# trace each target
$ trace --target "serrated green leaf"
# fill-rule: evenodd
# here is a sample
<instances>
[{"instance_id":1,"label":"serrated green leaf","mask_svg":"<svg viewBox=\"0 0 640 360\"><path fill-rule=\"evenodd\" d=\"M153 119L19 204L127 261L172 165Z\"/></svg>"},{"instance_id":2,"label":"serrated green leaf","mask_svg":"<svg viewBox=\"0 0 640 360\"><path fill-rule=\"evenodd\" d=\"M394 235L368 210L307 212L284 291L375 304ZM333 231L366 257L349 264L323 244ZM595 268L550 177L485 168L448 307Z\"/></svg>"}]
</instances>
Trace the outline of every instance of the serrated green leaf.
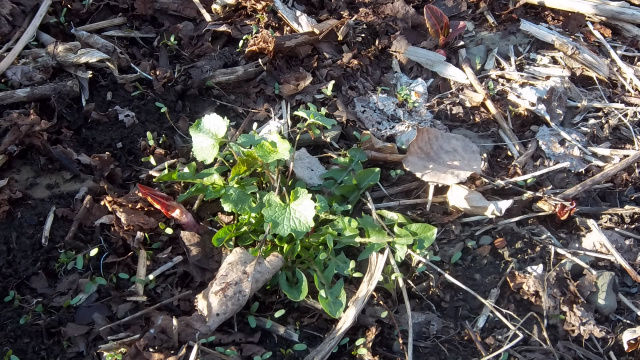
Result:
<instances>
[{"instance_id":1,"label":"serrated green leaf","mask_svg":"<svg viewBox=\"0 0 640 360\"><path fill-rule=\"evenodd\" d=\"M220 202L226 212L234 212L240 214L248 214L252 213L254 208L253 203L253 198L250 194L243 190L236 187L231 186L227 186L225 189L225 193L220 200Z\"/></svg>"},{"instance_id":2,"label":"serrated green leaf","mask_svg":"<svg viewBox=\"0 0 640 360\"><path fill-rule=\"evenodd\" d=\"M296 238L300 238L310 231L314 225L313 219L315 215L315 204L307 190L298 188L292 191L290 197L290 203L286 204L281 201L274 193L269 193L265 196L264 201L265 206L262 210L263 215L266 222L271 224L271 231L284 237L292 233Z\"/></svg>"},{"instance_id":3,"label":"serrated green leaf","mask_svg":"<svg viewBox=\"0 0 640 360\"><path fill-rule=\"evenodd\" d=\"M324 294L321 291L318 296L318 300L321 305L327 314L334 318L339 318L344 310L346 306L346 293L344 290L344 279L340 278L333 287L325 289Z\"/></svg>"},{"instance_id":4,"label":"serrated green leaf","mask_svg":"<svg viewBox=\"0 0 640 360\"><path fill-rule=\"evenodd\" d=\"M215 159L218 153L220 143L226 135L229 123L227 119L220 116L217 114L214 113L205 115L203 118L197 120L189 129L189 132L192 138L193 144L192 150L196 159L205 163L206 164L211 164Z\"/></svg>"},{"instance_id":5,"label":"serrated green leaf","mask_svg":"<svg viewBox=\"0 0 640 360\"><path fill-rule=\"evenodd\" d=\"M230 175L230 181L233 181L241 176L250 174L254 170L259 166L260 159L256 156L255 151L244 151L236 164L232 167Z\"/></svg>"},{"instance_id":6,"label":"serrated green leaf","mask_svg":"<svg viewBox=\"0 0 640 360\"><path fill-rule=\"evenodd\" d=\"M288 141L277 134L270 134L265 137L265 141L260 142L255 148L255 152L256 156L266 163L270 163L279 160L287 160L290 158L292 149L291 145Z\"/></svg>"},{"instance_id":7,"label":"serrated green leaf","mask_svg":"<svg viewBox=\"0 0 640 360\"><path fill-rule=\"evenodd\" d=\"M251 133L247 134L241 134L236 141L237 144L247 149L257 145L261 142L264 141L264 138L254 133Z\"/></svg>"},{"instance_id":8,"label":"serrated green leaf","mask_svg":"<svg viewBox=\"0 0 640 360\"><path fill-rule=\"evenodd\" d=\"M290 300L295 301L301 301L307 296L308 292L308 283L306 278L300 269L295 268L295 285L288 282L286 274L283 270L280 274L279 281L280 287Z\"/></svg>"}]
</instances>

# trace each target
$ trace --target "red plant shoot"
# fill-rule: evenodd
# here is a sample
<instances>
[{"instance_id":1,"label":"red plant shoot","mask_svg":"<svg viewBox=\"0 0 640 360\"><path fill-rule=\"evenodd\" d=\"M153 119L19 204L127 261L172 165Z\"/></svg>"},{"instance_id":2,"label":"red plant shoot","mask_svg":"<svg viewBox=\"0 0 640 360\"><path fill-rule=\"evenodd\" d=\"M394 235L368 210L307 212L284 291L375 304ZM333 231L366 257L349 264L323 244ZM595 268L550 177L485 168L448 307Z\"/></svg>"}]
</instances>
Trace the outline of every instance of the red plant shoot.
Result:
<instances>
[{"instance_id":1,"label":"red plant shoot","mask_svg":"<svg viewBox=\"0 0 640 360\"><path fill-rule=\"evenodd\" d=\"M183 205L174 201L173 198L159 191L141 184L138 184L138 189L141 195L145 197L153 206L159 210L166 216L173 219L185 229L183 230L197 232L199 228L199 225L193 217L191 213L186 210Z\"/></svg>"},{"instance_id":2,"label":"red plant shoot","mask_svg":"<svg viewBox=\"0 0 640 360\"><path fill-rule=\"evenodd\" d=\"M429 4L424 6L424 14L426 25L431 36L438 39L440 49L445 47L459 35L463 33L466 28L466 24L461 21L455 21L450 23L449 18L437 7Z\"/></svg>"}]
</instances>

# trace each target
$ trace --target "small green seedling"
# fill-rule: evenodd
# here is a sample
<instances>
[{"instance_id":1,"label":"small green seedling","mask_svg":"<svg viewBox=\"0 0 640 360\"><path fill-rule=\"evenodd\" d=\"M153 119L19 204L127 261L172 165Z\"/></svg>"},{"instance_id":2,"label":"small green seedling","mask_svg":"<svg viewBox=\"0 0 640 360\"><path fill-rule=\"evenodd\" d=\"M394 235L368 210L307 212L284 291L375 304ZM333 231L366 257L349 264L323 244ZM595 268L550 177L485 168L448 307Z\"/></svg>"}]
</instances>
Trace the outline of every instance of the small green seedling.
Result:
<instances>
[{"instance_id":1,"label":"small green seedling","mask_svg":"<svg viewBox=\"0 0 640 360\"><path fill-rule=\"evenodd\" d=\"M416 105L416 100L411 90L405 86L400 86L396 92L396 97L397 99L400 103L405 105L409 110L415 107Z\"/></svg>"},{"instance_id":2,"label":"small green seedling","mask_svg":"<svg viewBox=\"0 0 640 360\"><path fill-rule=\"evenodd\" d=\"M19 357L13 354L13 350L9 349L5 354L3 359L6 360L20 360Z\"/></svg>"}]
</instances>

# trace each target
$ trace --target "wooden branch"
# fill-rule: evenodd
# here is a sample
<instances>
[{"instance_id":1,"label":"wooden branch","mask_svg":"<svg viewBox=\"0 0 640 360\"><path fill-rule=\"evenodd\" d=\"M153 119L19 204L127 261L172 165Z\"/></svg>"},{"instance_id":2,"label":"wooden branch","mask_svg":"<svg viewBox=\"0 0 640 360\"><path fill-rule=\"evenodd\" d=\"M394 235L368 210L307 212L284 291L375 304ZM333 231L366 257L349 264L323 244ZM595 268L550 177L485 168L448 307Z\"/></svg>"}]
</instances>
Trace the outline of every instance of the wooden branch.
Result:
<instances>
[{"instance_id":1,"label":"wooden branch","mask_svg":"<svg viewBox=\"0 0 640 360\"><path fill-rule=\"evenodd\" d=\"M203 86L209 82L215 84L224 84L235 83L246 80L251 80L264 71L264 66L269 59L266 58L259 61L255 61L245 65L237 66L232 68L220 69L215 71L210 75L201 80L198 87Z\"/></svg>"},{"instance_id":2,"label":"wooden branch","mask_svg":"<svg viewBox=\"0 0 640 360\"><path fill-rule=\"evenodd\" d=\"M6 70L12 63L18 55L23 49L33 36L37 30L43 18L46 14L53 0L43 0L43 1L38 11L31 22L31 23L27 29L23 34L20 39L6 57L0 63L0 74L3 74Z\"/></svg>"},{"instance_id":3,"label":"wooden branch","mask_svg":"<svg viewBox=\"0 0 640 360\"><path fill-rule=\"evenodd\" d=\"M471 67L469 59L465 57L462 63L462 67L474 88L479 93L483 95L485 104L488 109L505 134L512 143L514 147L520 154L513 154L517 159L524 151L517 137L513 131L509 126L503 116L498 110L491 99L488 93L478 80L472 68Z\"/></svg>"},{"instance_id":4,"label":"wooden branch","mask_svg":"<svg viewBox=\"0 0 640 360\"><path fill-rule=\"evenodd\" d=\"M288 35L276 36L273 51L278 53L291 51L302 45L310 45L315 43L319 41L319 35L313 32L306 32L293 34Z\"/></svg>"},{"instance_id":5,"label":"wooden branch","mask_svg":"<svg viewBox=\"0 0 640 360\"><path fill-rule=\"evenodd\" d=\"M126 322L139 317L154 310L155 309L165 304L170 303L174 301L189 295L193 292L189 290L185 292L172 297L139 312L130 316L110 324L106 325L98 330L101 331Z\"/></svg>"},{"instance_id":6,"label":"wooden branch","mask_svg":"<svg viewBox=\"0 0 640 360\"><path fill-rule=\"evenodd\" d=\"M592 0L525 0L525 2L533 5L544 6L556 9L588 15L598 16L610 20L619 20L627 22L640 24L640 8L632 6L622 1L618 1L614 2L610 1Z\"/></svg>"},{"instance_id":7,"label":"wooden branch","mask_svg":"<svg viewBox=\"0 0 640 360\"><path fill-rule=\"evenodd\" d=\"M619 172L633 165L640 160L640 151L639 151L616 164L608 166L600 173L578 184L562 193L558 196L560 199L567 200L571 199L580 194L609 179Z\"/></svg>"},{"instance_id":8,"label":"wooden branch","mask_svg":"<svg viewBox=\"0 0 640 360\"><path fill-rule=\"evenodd\" d=\"M586 219L587 223L591 230L597 234L601 242L604 246L615 258L618 264L625 269L632 279L640 284L640 276L630 264L625 260L598 226L595 220L591 219Z\"/></svg>"},{"instance_id":9,"label":"wooden branch","mask_svg":"<svg viewBox=\"0 0 640 360\"><path fill-rule=\"evenodd\" d=\"M90 32L110 27L122 25L127 23L127 17L117 17L112 19L111 19L93 23L82 26L75 28L75 30Z\"/></svg>"},{"instance_id":10,"label":"wooden branch","mask_svg":"<svg viewBox=\"0 0 640 360\"><path fill-rule=\"evenodd\" d=\"M0 105L5 105L20 102L28 102L40 100L49 99L53 96L60 96L64 98L70 98L80 96L79 82L75 79L61 83L51 83L45 85L10 91L0 92Z\"/></svg>"},{"instance_id":11,"label":"wooden branch","mask_svg":"<svg viewBox=\"0 0 640 360\"><path fill-rule=\"evenodd\" d=\"M534 24L523 19L521 19L520 29L530 34L538 39L553 45L557 49L570 58L576 61L588 69L601 76L608 80L609 71L608 67L604 60L590 50L555 31L549 29L543 26Z\"/></svg>"}]
</instances>

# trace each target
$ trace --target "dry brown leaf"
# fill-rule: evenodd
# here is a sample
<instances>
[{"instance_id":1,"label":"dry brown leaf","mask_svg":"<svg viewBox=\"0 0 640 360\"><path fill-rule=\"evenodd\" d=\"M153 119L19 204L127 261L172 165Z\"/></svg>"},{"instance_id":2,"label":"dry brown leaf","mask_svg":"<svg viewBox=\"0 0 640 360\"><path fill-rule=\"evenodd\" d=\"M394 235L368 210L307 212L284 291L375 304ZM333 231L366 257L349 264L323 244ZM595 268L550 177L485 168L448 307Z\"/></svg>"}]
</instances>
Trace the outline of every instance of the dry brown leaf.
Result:
<instances>
[{"instance_id":1,"label":"dry brown leaf","mask_svg":"<svg viewBox=\"0 0 640 360\"><path fill-rule=\"evenodd\" d=\"M447 185L452 185L465 180L473 173L481 171L481 158L480 151L476 145L464 136L448 133L432 128L418 128L416 137L410 145L403 162L405 168L418 176L424 181Z\"/></svg>"},{"instance_id":2,"label":"dry brown leaf","mask_svg":"<svg viewBox=\"0 0 640 360\"><path fill-rule=\"evenodd\" d=\"M505 239L503 238L498 238L494 241L494 245L497 249L501 249L507 246L507 243Z\"/></svg>"},{"instance_id":3,"label":"dry brown leaf","mask_svg":"<svg viewBox=\"0 0 640 360\"><path fill-rule=\"evenodd\" d=\"M382 141L376 138L371 132L367 131L363 131L361 135L362 143L362 149L374 151L379 153L388 154L398 154L398 150L395 144Z\"/></svg>"},{"instance_id":4,"label":"dry brown leaf","mask_svg":"<svg viewBox=\"0 0 640 360\"><path fill-rule=\"evenodd\" d=\"M226 320L235 314L243 307L250 297L277 273L284 263L284 258L279 254L273 253L265 259L261 258L256 261L255 257L242 248L234 248L232 252L224 261L214 279L205 290L196 296L196 308L206 319L208 327L213 331Z\"/></svg>"},{"instance_id":5,"label":"dry brown leaf","mask_svg":"<svg viewBox=\"0 0 640 360\"><path fill-rule=\"evenodd\" d=\"M631 328L624 331L621 338L624 348L626 352L630 352L638 348L640 344L640 327L634 327L636 328Z\"/></svg>"},{"instance_id":6,"label":"dry brown leaf","mask_svg":"<svg viewBox=\"0 0 640 360\"><path fill-rule=\"evenodd\" d=\"M281 78L280 92L282 96L290 96L295 94L301 91L310 84L313 79L311 74L301 69L299 72L292 73L285 76Z\"/></svg>"}]
</instances>

